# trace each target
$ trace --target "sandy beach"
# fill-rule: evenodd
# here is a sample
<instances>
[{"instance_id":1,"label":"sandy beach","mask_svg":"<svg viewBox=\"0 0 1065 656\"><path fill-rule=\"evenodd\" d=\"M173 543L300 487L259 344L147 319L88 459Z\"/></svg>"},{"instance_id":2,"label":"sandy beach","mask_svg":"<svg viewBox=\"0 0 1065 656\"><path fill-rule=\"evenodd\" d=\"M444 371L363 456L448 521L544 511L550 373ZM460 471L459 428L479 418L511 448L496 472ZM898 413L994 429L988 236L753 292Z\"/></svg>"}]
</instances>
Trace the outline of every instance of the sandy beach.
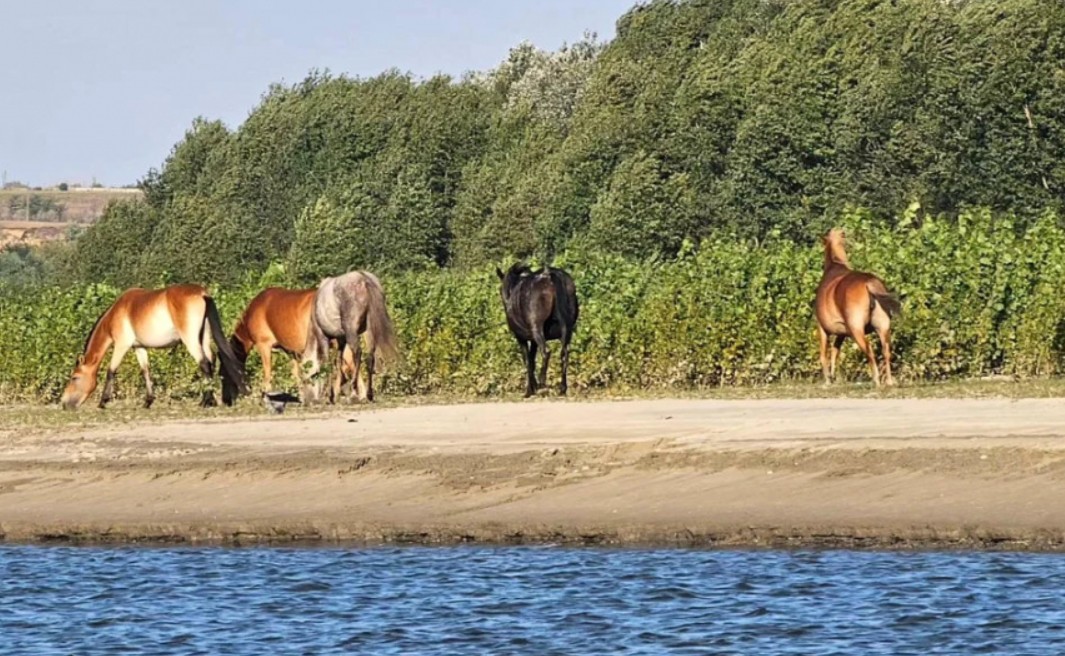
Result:
<instances>
[{"instance_id":1,"label":"sandy beach","mask_svg":"<svg viewBox=\"0 0 1065 656\"><path fill-rule=\"evenodd\" d=\"M672 400L494 403L378 409L352 408L330 414L129 424L120 426L19 431L0 427L0 533L6 541L221 543L546 543L705 546L816 546L1065 550L1065 402L1051 399L805 399L801 400Z\"/></svg>"}]
</instances>

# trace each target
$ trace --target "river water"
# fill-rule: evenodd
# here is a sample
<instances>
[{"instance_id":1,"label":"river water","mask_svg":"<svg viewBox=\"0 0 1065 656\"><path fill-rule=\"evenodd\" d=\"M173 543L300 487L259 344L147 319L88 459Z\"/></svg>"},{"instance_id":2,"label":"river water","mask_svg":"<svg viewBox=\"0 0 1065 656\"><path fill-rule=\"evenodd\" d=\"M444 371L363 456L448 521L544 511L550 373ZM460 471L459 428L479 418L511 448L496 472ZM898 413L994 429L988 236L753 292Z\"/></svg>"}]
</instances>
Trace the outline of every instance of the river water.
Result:
<instances>
[{"instance_id":1,"label":"river water","mask_svg":"<svg viewBox=\"0 0 1065 656\"><path fill-rule=\"evenodd\" d=\"M355 548L351 549L211 548L113 548L0 546L0 654L272 654L277 653L470 654L679 653L754 654L1065 654L1065 556L1009 553L915 553L823 551L734 551L532 548Z\"/></svg>"}]
</instances>

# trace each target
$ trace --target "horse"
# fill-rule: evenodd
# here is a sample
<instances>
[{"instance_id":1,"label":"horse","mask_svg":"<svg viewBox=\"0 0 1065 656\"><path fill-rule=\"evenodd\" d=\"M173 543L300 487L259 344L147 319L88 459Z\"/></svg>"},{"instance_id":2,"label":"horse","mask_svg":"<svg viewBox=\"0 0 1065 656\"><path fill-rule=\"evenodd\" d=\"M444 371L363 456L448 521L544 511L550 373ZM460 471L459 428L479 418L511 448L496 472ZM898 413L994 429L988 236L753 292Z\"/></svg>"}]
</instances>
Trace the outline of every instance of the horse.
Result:
<instances>
[{"instance_id":1,"label":"horse","mask_svg":"<svg viewBox=\"0 0 1065 656\"><path fill-rule=\"evenodd\" d=\"M820 342L820 359L826 384L830 383L835 374L835 364L843 341L849 335L867 357L874 385L880 386L880 377L873 349L866 336L875 331L880 338L887 386L894 384L891 369L891 318L901 313L901 304L894 294L889 291L882 280L873 274L852 270L844 248L845 235L842 229L835 228L822 238L824 250L823 274L816 293L815 306ZM832 336L831 354L829 358L829 340Z\"/></svg>"},{"instance_id":2,"label":"horse","mask_svg":"<svg viewBox=\"0 0 1065 656\"><path fill-rule=\"evenodd\" d=\"M383 358L390 359L398 355L397 339L387 308L384 290L377 277L366 271L354 271L335 277L325 278L320 282L315 295L312 319L315 327L308 339L319 341L315 349L324 354L328 346L326 339L336 339L338 347L338 364L331 391L331 398L338 398L341 390L345 346L351 349L354 368L352 379L359 381L362 358L361 334L365 333L367 354L367 384L364 397L367 401L374 401L373 379L378 352ZM358 386L357 381L352 390L353 397Z\"/></svg>"},{"instance_id":3,"label":"horse","mask_svg":"<svg viewBox=\"0 0 1065 656\"><path fill-rule=\"evenodd\" d=\"M212 338L217 345L223 370L237 389L244 389L245 382L236 358L224 336L218 311L213 299L203 286L180 284L156 290L134 288L126 291L99 317L91 330L61 398L62 407L73 409L81 405L96 389L98 373L107 349L113 347L99 406L103 409L112 398L117 370L122 360L131 348L135 351L146 385L145 408L150 407L154 401L153 386L149 371L148 349L169 347L181 342L198 365L207 382L213 377L214 365L211 349ZM214 397L211 391L204 391L203 406L214 405Z\"/></svg>"},{"instance_id":4,"label":"horse","mask_svg":"<svg viewBox=\"0 0 1065 656\"><path fill-rule=\"evenodd\" d=\"M537 387L545 387L549 356L547 340L559 340L561 344L561 378L560 393L566 396L570 344L579 314L579 306L573 279L565 270L549 267L536 271L520 262L512 265L506 273L497 268L496 272L501 282L500 292L508 325L519 345L527 368L526 399L536 393ZM537 349L542 353L539 386L534 375Z\"/></svg>"},{"instance_id":5,"label":"horse","mask_svg":"<svg viewBox=\"0 0 1065 656\"><path fill-rule=\"evenodd\" d=\"M319 351L320 340L312 334L318 329L312 318L316 288L294 290L272 287L263 290L251 300L235 326L229 342L243 373L251 350L255 349L261 358L263 370L262 388L268 393L272 391L272 353L275 349L284 352L291 358L294 379L304 387L304 395L317 399L319 389L307 383L307 379L313 379L321 369L321 364L326 353ZM236 384L223 371L223 400L235 400L239 394ZM350 375L354 370L350 348L344 352L341 376Z\"/></svg>"}]
</instances>

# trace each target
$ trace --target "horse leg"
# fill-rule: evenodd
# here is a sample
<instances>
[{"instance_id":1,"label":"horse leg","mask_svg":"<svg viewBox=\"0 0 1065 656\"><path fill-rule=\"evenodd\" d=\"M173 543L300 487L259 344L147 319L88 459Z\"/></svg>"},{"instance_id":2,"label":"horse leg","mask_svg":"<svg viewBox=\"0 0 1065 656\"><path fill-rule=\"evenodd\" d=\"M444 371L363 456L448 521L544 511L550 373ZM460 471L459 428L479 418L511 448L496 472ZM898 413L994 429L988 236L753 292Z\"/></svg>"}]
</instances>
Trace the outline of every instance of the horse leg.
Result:
<instances>
[{"instance_id":1,"label":"horse leg","mask_svg":"<svg viewBox=\"0 0 1065 656\"><path fill-rule=\"evenodd\" d=\"M213 373L213 362L210 357L210 350L204 351L204 344L211 345L205 329L202 340L197 336L190 337L188 332L181 335L182 341L191 357L198 363L202 376L201 387L202 391L201 407L213 407L217 405L214 395L209 386Z\"/></svg>"},{"instance_id":2,"label":"horse leg","mask_svg":"<svg viewBox=\"0 0 1065 656\"><path fill-rule=\"evenodd\" d=\"M877 330L881 342L885 373L885 384L892 387L895 383L892 373L891 334L890 327Z\"/></svg>"},{"instance_id":3,"label":"horse leg","mask_svg":"<svg viewBox=\"0 0 1065 656\"><path fill-rule=\"evenodd\" d=\"M345 337L341 337L337 338L337 349L336 370L333 374L330 385L330 402L334 404L339 402L342 389L343 363L343 354L347 343Z\"/></svg>"},{"instance_id":4,"label":"horse leg","mask_svg":"<svg viewBox=\"0 0 1065 656\"><path fill-rule=\"evenodd\" d=\"M567 378L569 357L569 350L571 334L563 324L561 331L561 375L560 394L566 397L568 389L568 382Z\"/></svg>"},{"instance_id":5,"label":"horse leg","mask_svg":"<svg viewBox=\"0 0 1065 656\"><path fill-rule=\"evenodd\" d=\"M535 367L535 363L537 347L535 343L531 341L519 340L519 345L522 349L523 354L526 366L526 390L525 397L527 398L533 395L536 390Z\"/></svg>"},{"instance_id":6,"label":"horse leg","mask_svg":"<svg viewBox=\"0 0 1065 656\"><path fill-rule=\"evenodd\" d=\"M299 391L303 393L304 384L303 377L303 372L300 363L300 359L293 355L290 359L290 363L293 379Z\"/></svg>"},{"instance_id":7,"label":"horse leg","mask_svg":"<svg viewBox=\"0 0 1065 656\"><path fill-rule=\"evenodd\" d=\"M267 343L256 343L256 347L261 359L263 375L262 386L264 391L273 391L272 384L272 349Z\"/></svg>"},{"instance_id":8,"label":"horse leg","mask_svg":"<svg viewBox=\"0 0 1065 656\"><path fill-rule=\"evenodd\" d=\"M872 346L867 339L863 330L852 330L852 337L855 341L860 349L865 354L869 364L870 372L874 385L880 387L880 379L875 357Z\"/></svg>"},{"instance_id":9,"label":"horse leg","mask_svg":"<svg viewBox=\"0 0 1065 656\"><path fill-rule=\"evenodd\" d=\"M153 384L150 375L148 350L142 347L136 347L135 354L143 376L146 388L146 395L144 405L146 409L151 407L155 399L153 391Z\"/></svg>"},{"instance_id":10,"label":"horse leg","mask_svg":"<svg viewBox=\"0 0 1065 656\"><path fill-rule=\"evenodd\" d=\"M211 332L208 325L205 323L202 331L201 340L201 350L203 357L210 366L204 371L210 372L206 374L208 379L213 378L215 359L212 349L212 343ZM204 368L201 360L201 369Z\"/></svg>"},{"instance_id":11,"label":"horse leg","mask_svg":"<svg viewBox=\"0 0 1065 656\"><path fill-rule=\"evenodd\" d=\"M355 355L355 362L361 361L361 335L359 325L365 325L365 316L358 320L342 311L342 319L346 340ZM368 344L366 368L367 374L367 383L365 399L370 402L374 401L373 378L375 367L375 345ZM357 389L358 383L353 383Z\"/></svg>"},{"instance_id":12,"label":"horse leg","mask_svg":"<svg viewBox=\"0 0 1065 656\"><path fill-rule=\"evenodd\" d=\"M358 340L353 349L348 349L345 353L350 353L351 360L349 370L351 374L351 397L366 401L368 392L361 378L362 358L362 349L361 340Z\"/></svg>"},{"instance_id":13,"label":"horse leg","mask_svg":"<svg viewBox=\"0 0 1065 656\"><path fill-rule=\"evenodd\" d=\"M822 326L818 325L818 331L820 351L820 359L825 385L831 384L831 373L829 365L828 352L828 344L829 336Z\"/></svg>"},{"instance_id":14,"label":"horse leg","mask_svg":"<svg viewBox=\"0 0 1065 656\"><path fill-rule=\"evenodd\" d=\"M105 384L98 407L102 409L112 400L115 387L115 382L116 374L122 360L132 346L128 344L121 344L116 342L113 348L111 362L107 370Z\"/></svg>"},{"instance_id":15,"label":"horse leg","mask_svg":"<svg viewBox=\"0 0 1065 656\"><path fill-rule=\"evenodd\" d=\"M304 393L305 397L312 399L316 402L321 399L321 382L316 379L321 368L320 357L317 348L310 348L305 350L301 359L294 359L294 363L301 376L297 380L304 381L302 374L305 374ZM310 364L309 368L305 368L308 363Z\"/></svg>"},{"instance_id":16,"label":"horse leg","mask_svg":"<svg viewBox=\"0 0 1065 656\"><path fill-rule=\"evenodd\" d=\"M830 357L829 374L833 380L835 377L837 360L841 352L842 345L845 340L845 336L838 335L834 337L831 346Z\"/></svg>"},{"instance_id":17,"label":"horse leg","mask_svg":"<svg viewBox=\"0 0 1065 656\"><path fill-rule=\"evenodd\" d=\"M894 381L891 370L891 339L890 316L878 303L873 310L870 323L877 333L881 343L881 348L883 356L885 373L885 384L890 386L894 385Z\"/></svg>"},{"instance_id":18,"label":"horse leg","mask_svg":"<svg viewBox=\"0 0 1065 656\"><path fill-rule=\"evenodd\" d=\"M367 377L366 400L372 402L374 401L373 377L375 372L376 348L368 349L367 362Z\"/></svg>"},{"instance_id":19,"label":"horse leg","mask_svg":"<svg viewBox=\"0 0 1065 656\"><path fill-rule=\"evenodd\" d=\"M538 388L545 387L547 382L546 378L550 353L547 346L547 342L542 331L542 327L534 327L533 332L533 337L536 344L542 355L542 359L538 384Z\"/></svg>"},{"instance_id":20,"label":"horse leg","mask_svg":"<svg viewBox=\"0 0 1065 656\"><path fill-rule=\"evenodd\" d=\"M316 402L322 398L322 383L319 376L322 366L322 362L328 357L329 349L329 341L318 327L316 323L312 320L311 332L302 353L299 357L301 369L305 374L307 385L305 392L307 396L313 396Z\"/></svg>"}]
</instances>

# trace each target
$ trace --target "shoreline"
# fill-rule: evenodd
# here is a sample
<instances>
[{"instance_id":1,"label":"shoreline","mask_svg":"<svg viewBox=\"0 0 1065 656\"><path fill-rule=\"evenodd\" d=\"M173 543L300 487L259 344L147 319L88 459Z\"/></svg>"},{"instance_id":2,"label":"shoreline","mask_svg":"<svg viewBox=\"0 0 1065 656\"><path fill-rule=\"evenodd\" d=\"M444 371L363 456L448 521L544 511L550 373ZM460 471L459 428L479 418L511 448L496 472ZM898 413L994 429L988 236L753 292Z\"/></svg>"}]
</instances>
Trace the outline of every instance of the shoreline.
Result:
<instances>
[{"instance_id":1,"label":"shoreline","mask_svg":"<svg viewBox=\"0 0 1065 656\"><path fill-rule=\"evenodd\" d=\"M1065 403L1049 399L829 399L736 401L663 399L638 401L496 403L388 408L355 407L328 415L194 420L111 426L71 426L21 431L0 428L0 542L14 544L290 545L294 546L516 544L615 547L937 549L1065 552Z\"/></svg>"}]
</instances>

